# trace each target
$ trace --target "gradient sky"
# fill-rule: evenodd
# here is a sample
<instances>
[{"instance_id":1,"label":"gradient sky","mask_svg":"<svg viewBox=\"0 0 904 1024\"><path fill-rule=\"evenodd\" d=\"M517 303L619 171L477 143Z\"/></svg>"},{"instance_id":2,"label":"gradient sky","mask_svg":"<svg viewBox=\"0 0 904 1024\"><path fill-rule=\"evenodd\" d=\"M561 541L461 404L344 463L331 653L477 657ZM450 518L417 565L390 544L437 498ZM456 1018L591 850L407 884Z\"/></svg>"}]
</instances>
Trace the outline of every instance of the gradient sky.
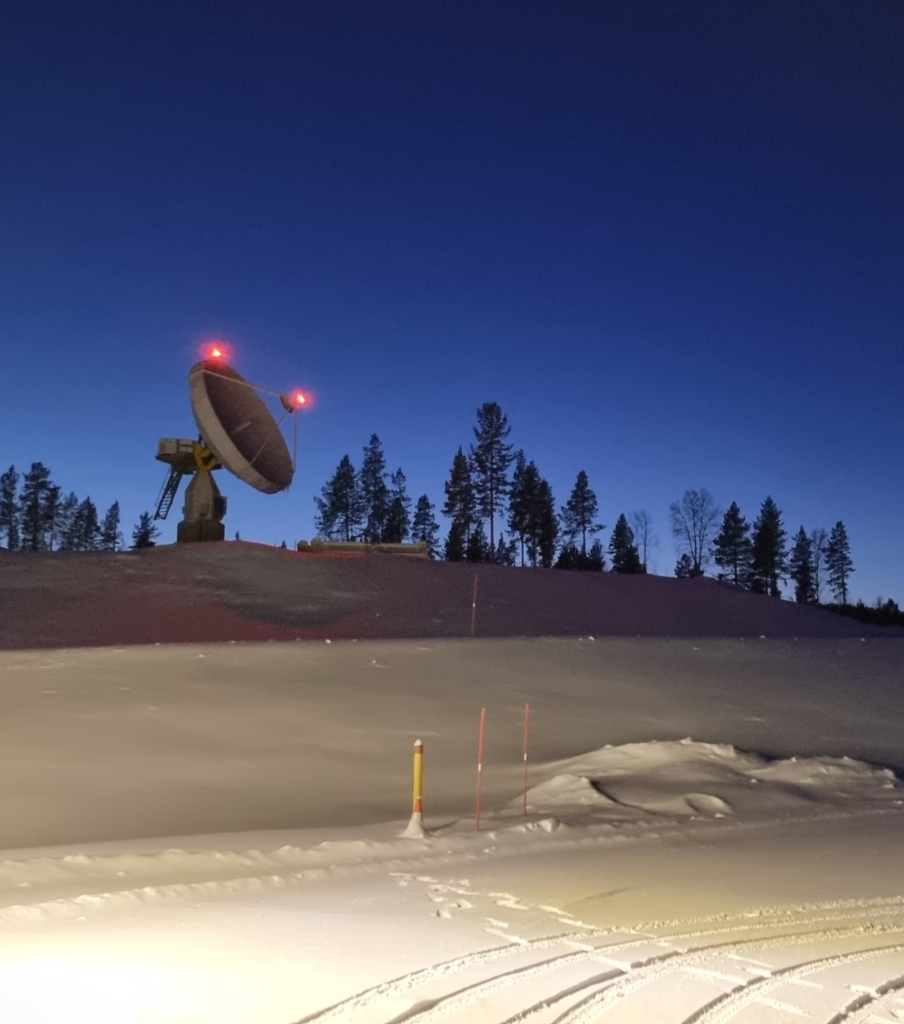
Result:
<instances>
[{"instance_id":1,"label":"gradient sky","mask_svg":"<svg viewBox=\"0 0 904 1024\"><path fill-rule=\"evenodd\" d=\"M667 525L667 505L689 487L708 487L723 506L736 499L750 520L768 493L777 500L789 532L844 520L853 546L853 598L904 597L902 346L904 331L904 7L899 0L703 2L484 0L477 2L35 2L6 4L0 26L0 464L45 461L58 483L105 506L119 498L127 531L156 498L165 470L154 458L158 436L193 435L185 378L201 340L212 332L232 339L241 373L268 386L311 388L317 405L301 419L300 469L290 493L264 497L223 472L219 482L230 503L226 535L279 543L313 535L313 497L345 452L357 461L371 431L383 438L390 468L404 467L413 497L426 490L438 504L454 450L469 443L477 405L497 400L510 418L513 436L565 501L578 469L586 468L609 527L620 512L646 507L660 532L657 571L671 573L676 558ZM176 535L173 513L162 539Z\"/></svg>"}]
</instances>

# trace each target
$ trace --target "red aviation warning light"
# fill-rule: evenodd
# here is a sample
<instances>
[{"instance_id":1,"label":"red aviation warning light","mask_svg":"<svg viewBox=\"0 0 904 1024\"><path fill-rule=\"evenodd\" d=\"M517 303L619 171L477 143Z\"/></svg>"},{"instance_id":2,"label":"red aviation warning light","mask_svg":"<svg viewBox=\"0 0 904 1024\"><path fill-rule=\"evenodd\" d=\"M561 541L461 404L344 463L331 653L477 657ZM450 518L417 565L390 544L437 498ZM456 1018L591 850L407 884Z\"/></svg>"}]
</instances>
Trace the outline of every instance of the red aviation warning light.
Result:
<instances>
[{"instance_id":1,"label":"red aviation warning light","mask_svg":"<svg viewBox=\"0 0 904 1024\"><path fill-rule=\"evenodd\" d=\"M230 354L229 346L225 343L219 340L209 340L202 343L201 350L202 359L206 361L213 361L224 362L228 361Z\"/></svg>"},{"instance_id":2,"label":"red aviation warning light","mask_svg":"<svg viewBox=\"0 0 904 1024\"><path fill-rule=\"evenodd\" d=\"M310 403L310 396L305 392L299 390L291 392L289 395L280 395L280 401L286 413L293 413L299 410L308 407Z\"/></svg>"},{"instance_id":3,"label":"red aviation warning light","mask_svg":"<svg viewBox=\"0 0 904 1024\"><path fill-rule=\"evenodd\" d=\"M293 401L296 407L302 407L306 405L308 401L307 397L302 391L298 391L293 394Z\"/></svg>"}]
</instances>

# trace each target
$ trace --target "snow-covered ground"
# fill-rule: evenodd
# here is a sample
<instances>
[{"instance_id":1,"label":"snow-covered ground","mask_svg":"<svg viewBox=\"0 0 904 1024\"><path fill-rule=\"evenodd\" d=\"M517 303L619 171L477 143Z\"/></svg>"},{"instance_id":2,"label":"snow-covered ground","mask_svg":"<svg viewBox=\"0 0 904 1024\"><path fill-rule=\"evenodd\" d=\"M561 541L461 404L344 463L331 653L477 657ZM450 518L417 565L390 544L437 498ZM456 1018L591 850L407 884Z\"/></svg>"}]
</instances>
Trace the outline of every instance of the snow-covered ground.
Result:
<instances>
[{"instance_id":1,"label":"snow-covered ground","mask_svg":"<svg viewBox=\"0 0 904 1024\"><path fill-rule=\"evenodd\" d=\"M904 1021L904 787L891 769L904 764L904 733L899 706L904 647L884 642L589 641L584 640L152 648L0 654L3 788L0 806L0 981L4 1019L14 1021L289 1023L294 1021L535 1022ZM404 840L412 742L419 734L426 742L426 837ZM489 718L483 830L475 833L472 813L477 716L485 704ZM520 713L530 699L533 723L528 816L521 810Z\"/></svg>"}]
</instances>

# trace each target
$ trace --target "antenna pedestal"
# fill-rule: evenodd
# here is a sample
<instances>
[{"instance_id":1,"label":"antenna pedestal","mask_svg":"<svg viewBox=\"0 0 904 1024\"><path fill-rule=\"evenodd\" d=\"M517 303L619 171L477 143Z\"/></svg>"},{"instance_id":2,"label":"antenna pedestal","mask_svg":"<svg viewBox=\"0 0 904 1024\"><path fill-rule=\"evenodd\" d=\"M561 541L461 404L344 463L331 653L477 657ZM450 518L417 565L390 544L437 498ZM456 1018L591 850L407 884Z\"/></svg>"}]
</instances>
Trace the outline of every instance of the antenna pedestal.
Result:
<instances>
[{"instance_id":1,"label":"antenna pedestal","mask_svg":"<svg viewBox=\"0 0 904 1024\"><path fill-rule=\"evenodd\" d=\"M226 512L226 498L222 496L209 470L198 469L193 475L186 489L183 510L184 518L177 525L177 543L190 542L221 541L225 539L225 528L222 520Z\"/></svg>"}]
</instances>

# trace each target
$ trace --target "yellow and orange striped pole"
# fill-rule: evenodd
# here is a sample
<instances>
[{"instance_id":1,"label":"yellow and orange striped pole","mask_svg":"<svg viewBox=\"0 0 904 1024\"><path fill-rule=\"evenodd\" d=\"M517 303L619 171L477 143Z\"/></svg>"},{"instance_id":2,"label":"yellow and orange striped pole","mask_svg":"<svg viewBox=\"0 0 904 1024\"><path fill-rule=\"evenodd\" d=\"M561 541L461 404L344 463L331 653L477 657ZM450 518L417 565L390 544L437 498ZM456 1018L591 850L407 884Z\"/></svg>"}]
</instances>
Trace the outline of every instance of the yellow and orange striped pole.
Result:
<instances>
[{"instance_id":1,"label":"yellow and orange striped pole","mask_svg":"<svg viewBox=\"0 0 904 1024\"><path fill-rule=\"evenodd\" d=\"M413 765L412 808L412 816L403 836L419 838L426 835L423 825L423 808L422 804L423 792L423 768L424 744L419 738L414 744Z\"/></svg>"}]
</instances>

